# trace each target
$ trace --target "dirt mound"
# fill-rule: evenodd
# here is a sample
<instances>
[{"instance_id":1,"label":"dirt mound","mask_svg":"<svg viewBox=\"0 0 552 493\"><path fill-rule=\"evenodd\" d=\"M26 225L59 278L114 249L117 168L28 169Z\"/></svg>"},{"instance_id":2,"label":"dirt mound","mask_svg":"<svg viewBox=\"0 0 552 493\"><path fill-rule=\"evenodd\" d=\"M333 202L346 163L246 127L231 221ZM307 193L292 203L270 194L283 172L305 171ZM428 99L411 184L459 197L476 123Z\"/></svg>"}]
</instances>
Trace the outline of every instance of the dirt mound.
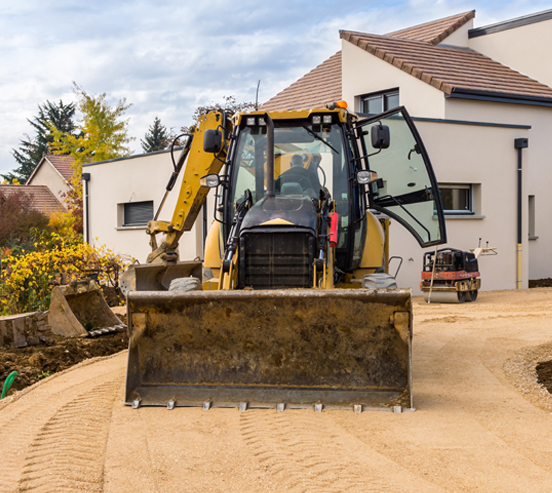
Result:
<instances>
[{"instance_id":1,"label":"dirt mound","mask_svg":"<svg viewBox=\"0 0 552 493\"><path fill-rule=\"evenodd\" d=\"M552 361L548 361L544 362L539 362L537 365L536 370L538 377L538 382L546 388L548 392L552 394Z\"/></svg>"},{"instance_id":2,"label":"dirt mound","mask_svg":"<svg viewBox=\"0 0 552 493\"><path fill-rule=\"evenodd\" d=\"M529 288L537 288L548 287L552 287L552 278L546 278L548 279L530 280L529 281Z\"/></svg>"},{"instance_id":3,"label":"dirt mound","mask_svg":"<svg viewBox=\"0 0 552 493\"><path fill-rule=\"evenodd\" d=\"M111 355L128 348L128 335L126 330L91 338L67 338L56 335L50 332L45 332L47 344L16 349L0 349L0 389L3 388L4 382L10 373L15 370L18 374L10 389L8 395L33 384L41 379L68 368L84 360L95 357Z\"/></svg>"}]
</instances>

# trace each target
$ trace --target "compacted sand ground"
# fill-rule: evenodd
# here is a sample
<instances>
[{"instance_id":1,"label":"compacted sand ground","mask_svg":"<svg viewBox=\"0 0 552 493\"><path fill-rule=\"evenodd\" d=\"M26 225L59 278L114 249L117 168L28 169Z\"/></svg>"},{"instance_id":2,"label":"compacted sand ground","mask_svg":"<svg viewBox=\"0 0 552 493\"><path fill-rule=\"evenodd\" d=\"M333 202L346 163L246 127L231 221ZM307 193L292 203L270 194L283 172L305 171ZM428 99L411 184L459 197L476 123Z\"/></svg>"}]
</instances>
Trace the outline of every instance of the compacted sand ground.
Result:
<instances>
[{"instance_id":1,"label":"compacted sand ground","mask_svg":"<svg viewBox=\"0 0 552 493\"><path fill-rule=\"evenodd\" d=\"M425 305L420 298L414 298L415 330L413 355L415 412L404 413L335 411L289 410L279 414L274 410L254 410L177 408L171 411L159 407L134 410L122 404L127 353L91 360L44 380L0 402L0 456L2 460L0 492L35 491L172 492L176 491L251 492L269 491L314 492L552 492L552 396L537 383L536 363L552 359L552 288L482 293L477 302L460 305Z\"/></svg>"}]
</instances>

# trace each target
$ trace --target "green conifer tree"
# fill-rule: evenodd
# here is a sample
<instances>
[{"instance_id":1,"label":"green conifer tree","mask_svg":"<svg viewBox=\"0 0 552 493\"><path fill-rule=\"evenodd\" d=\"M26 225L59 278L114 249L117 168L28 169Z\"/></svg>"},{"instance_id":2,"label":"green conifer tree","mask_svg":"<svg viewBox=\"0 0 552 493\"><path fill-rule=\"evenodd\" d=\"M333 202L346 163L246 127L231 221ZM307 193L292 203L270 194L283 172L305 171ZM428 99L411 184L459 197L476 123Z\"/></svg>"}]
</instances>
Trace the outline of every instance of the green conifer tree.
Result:
<instances>
[{"instance_id":1,"label":"green conifer tree","mask_svg":"<svg viewBox=\"0 0 552 493\"><path fill-rule=\"evenodd\" d=\"M38 105L39 111L38 115L32 119L27 119L36 132L34 136L25 135L25 138L20 141L19 149L13 149L12 154L19 166L2 177L10 182L16 179L23 184L30 175L44 154L49 153L49 145L53 140L51 129L51 125L60 131L66 133L74 133L75 129L75 125L73 120L76 108L74 103L64 104L61 99L58 103L53 103L49 101Z\"/></svg>"},{"instance_id":2,"label":"green conifer tree","mask_svg":"<svg viewBox=\"0 0 552 493\"><path fill-rule=\"evenodd\" d=\"M145 135L144 140L141 140L141 146L145 153L160 151L168 148L171 143L170 135L165 126L161 124L160 119L156 116L153 123L149 128L147 133Z\"/></svg>"}]
</instances>

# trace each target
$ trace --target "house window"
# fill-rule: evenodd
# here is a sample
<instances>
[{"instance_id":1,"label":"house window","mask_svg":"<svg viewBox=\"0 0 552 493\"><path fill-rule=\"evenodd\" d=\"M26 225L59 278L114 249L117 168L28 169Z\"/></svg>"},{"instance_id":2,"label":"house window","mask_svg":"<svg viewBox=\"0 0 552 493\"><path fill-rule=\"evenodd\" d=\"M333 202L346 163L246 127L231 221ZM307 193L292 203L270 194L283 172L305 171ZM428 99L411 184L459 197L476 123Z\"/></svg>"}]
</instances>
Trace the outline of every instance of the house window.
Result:
<instances>
[{"instance_id":1,"label":"house window","mask_svg":"<svg viewBox=\"0 0 552 493\"><path fill-rule=\"evenodd\" d=\"M388 91L368 94L360 97L360 112L366 114L378 114L391 109L395 108L399 106L399 93L398 89Z\"/></svg>"},{"instance_id":2,"label":"house window","mask_svg":"<svg viewBox=\"0 0 552 493\"><path fill-rule=\"evenodd\" d=\"M132 202L123 204L123 221L122 226L145 226L149 221L153 219L153 201L144 201L142 202Z\"/></svg>"},{"instance_id":3,"label":"house window","mask_svg":"<svg viewBox=\"0 0 552 493\"><path fill-rule=\"evenodd\" d=\"M444 210L445 214L474 214L473 201L472 185L468 184L439 184L439 187Z\"/></svg>"}]
</instances>

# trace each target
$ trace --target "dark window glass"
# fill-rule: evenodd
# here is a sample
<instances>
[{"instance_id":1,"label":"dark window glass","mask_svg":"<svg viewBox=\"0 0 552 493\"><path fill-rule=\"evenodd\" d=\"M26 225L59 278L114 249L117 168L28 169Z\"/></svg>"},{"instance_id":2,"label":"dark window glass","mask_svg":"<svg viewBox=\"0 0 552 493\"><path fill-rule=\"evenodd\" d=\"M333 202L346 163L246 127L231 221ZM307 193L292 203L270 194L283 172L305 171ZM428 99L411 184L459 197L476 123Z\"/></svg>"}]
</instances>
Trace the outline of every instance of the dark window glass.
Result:
<instances>
[{"instance_id":1,"label":"dark window glass","mask_svg":"<svg viewBox=\"0 0 552 493\"><path fill-rule=\"evenodd\" d=\"M472 213L471 200L471 186L465 186L453 187L451 186L440 186L441 197L442 199L444 211L447 213Z\"/></svg>"},{"instance_id":2,"label":"dark window glass","mask_svg":"<svg viewBox=\"0 0 552 493\"><path fill-rule=\"evenodd\" d=\"M388 110L393 109L399 106L399 95L398 91L393 91L395 92L383 93L372 96L364 96L361 100L361 109L362 113L371 114L378 114Z\"/></svg>"},{"instance_id":3,"label":"dark window glass","mask_svg":"<svg viewBox=\"0 0 552 493\"><path fill-rule=\"evenodd\" d=\"M141 202L124 203L124 213L123 226L135 226L146 225L149 221L153 219L153 201L145 201Z\"/></svg>"}]
</instances>

